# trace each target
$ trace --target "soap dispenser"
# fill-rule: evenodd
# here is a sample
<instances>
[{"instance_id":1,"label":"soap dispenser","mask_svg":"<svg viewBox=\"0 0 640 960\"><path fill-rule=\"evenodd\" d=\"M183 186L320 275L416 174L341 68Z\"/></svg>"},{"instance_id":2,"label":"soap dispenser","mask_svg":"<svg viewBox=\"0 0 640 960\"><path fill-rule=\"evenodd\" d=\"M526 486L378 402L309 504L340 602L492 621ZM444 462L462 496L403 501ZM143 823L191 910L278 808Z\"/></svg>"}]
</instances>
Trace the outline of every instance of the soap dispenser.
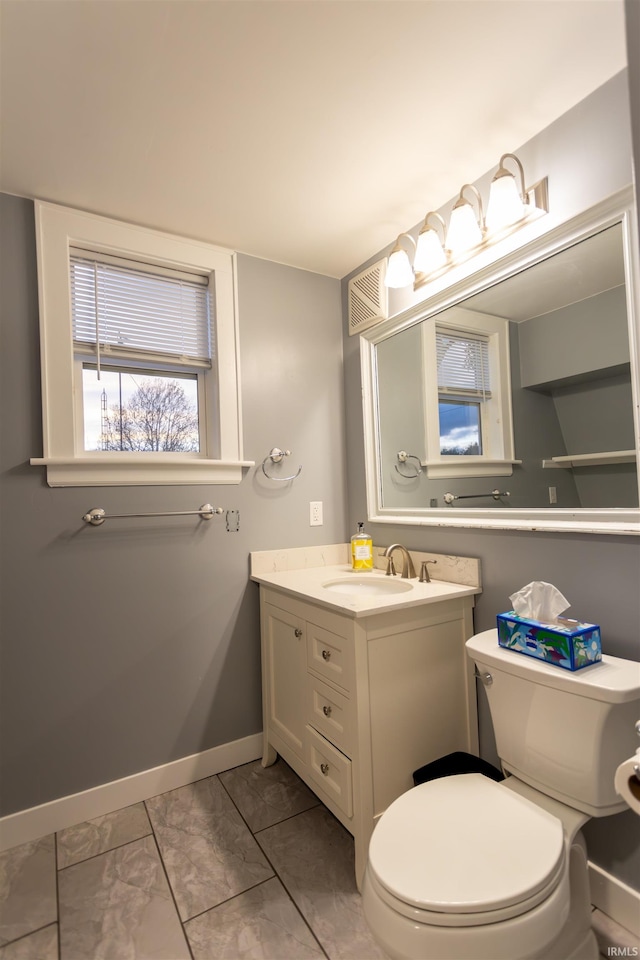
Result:
<instances>
[{"instance_id":1,"label":"soap dispenser","mask_svg":"<svg viewBox=\"0 0 640 960\"><path fill-rule=\"evenodd\" d=\"M370 535L364 531L364 524L358 521L357 528L357 533L351 537L351 546L352 570L360 572L367 572L373 570L373 552L372 539Z\"/></svg>"}]
</instances>

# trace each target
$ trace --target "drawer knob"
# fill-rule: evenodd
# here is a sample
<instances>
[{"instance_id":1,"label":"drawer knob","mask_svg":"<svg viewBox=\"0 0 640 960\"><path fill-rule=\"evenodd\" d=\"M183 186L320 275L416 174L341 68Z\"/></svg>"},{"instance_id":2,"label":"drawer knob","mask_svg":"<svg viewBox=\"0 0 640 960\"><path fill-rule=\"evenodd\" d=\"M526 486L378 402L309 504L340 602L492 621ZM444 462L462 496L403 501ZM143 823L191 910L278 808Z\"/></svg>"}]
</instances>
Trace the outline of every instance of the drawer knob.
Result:
<instances>
[{"instance_id":1,"label":"drawer knob","mask_svg":"<svg viewBox=\"0 0 640 960\"><path fill-rule=\"evenodd\" d=\"M325 763L321 763L320 766L321 771L324 776L328 776L329 772L329 764Z\"/></svg>"},{"instance_id":2,"label":"drawer knob","mask_svg":"<svg viewBox=\"0 0 640 960\"><path fill-rule=\"evenodd\" d=\"M322 657L325 661L329 661L331 657L331 651L327 649L323 649L322 652Z\"/></svg>"},{"instance_id":3,"label":"drawer knob","mask_svg":"<svg viewBox=\"0 0 640 960\"><path fill-rule=\"evenodd\" d=\"M322 709L323 714L327 717L330 717L332 712L332 707L329 705L324 705Z\"/></svg>"},{"instance_id":4,"label":"drawer knob","mask_svg":"<svg viewBox=\"0 0 640 960\"><path fill-rule=\"evenodd\" d=\"M295 628L294 633L295 637L298 638L302 636L302 629L300 628Z\"/></svg>"}]
</instances>

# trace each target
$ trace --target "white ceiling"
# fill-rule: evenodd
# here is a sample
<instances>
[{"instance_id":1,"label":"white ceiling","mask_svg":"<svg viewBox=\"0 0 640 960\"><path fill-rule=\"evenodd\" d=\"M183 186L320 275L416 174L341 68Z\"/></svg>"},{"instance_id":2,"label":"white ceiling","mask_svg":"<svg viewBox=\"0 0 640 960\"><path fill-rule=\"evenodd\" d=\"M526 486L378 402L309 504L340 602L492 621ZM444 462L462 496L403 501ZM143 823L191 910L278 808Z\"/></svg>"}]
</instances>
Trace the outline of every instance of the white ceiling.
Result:
<instances>
[{"instance_id":1,"label":"white ceiling","mask_svg":"<svg viewBox=\"0 0 640 960\"><path fill-rule=\"evenodd\" d=\"M9 193L53 201L203 240L340 278L454 196L463 182L472 181L494 166L503 152L516 148L626 66L623 0L119 0L2 0L1 189Z\"/></svg>"},{"instance_id":2,"label":"white ceiling","mask_svg":"<svg viewBox=\"0 0 640 960\"><path fill-rule=\"evenodd\" d=\"M616 224L526 269L474 296L465 301L464 307L521 322L587 299L625 284L625 273L621 224Z\"/></svg>"}]
</instances>

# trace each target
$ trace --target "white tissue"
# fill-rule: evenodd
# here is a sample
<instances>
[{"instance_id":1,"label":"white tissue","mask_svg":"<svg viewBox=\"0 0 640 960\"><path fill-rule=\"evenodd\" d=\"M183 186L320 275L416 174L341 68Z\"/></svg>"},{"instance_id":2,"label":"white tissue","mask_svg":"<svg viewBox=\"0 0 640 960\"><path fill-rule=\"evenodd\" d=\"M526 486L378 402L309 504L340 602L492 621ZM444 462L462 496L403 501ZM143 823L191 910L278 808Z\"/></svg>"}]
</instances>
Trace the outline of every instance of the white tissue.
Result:
<instances>
[{"instance_id":1,"label":"white tissue","mask_svg":"<svg viewBox=\"0 0 640 960\"><path fill-rule=\"evenodd\" d=\"M571 605L557 588L548 582L535 581L528 584L510 596L514 611L519 617L545 622L552 622Z\"/></svg>"}]
</instances>

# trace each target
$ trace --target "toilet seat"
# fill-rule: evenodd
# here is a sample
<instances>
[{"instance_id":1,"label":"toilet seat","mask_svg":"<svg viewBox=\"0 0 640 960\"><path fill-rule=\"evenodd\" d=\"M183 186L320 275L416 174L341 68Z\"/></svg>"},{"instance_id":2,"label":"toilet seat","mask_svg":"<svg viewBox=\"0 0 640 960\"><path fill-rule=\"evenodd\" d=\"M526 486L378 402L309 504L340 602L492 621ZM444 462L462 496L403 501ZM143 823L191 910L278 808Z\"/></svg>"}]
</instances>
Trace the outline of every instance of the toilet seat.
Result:
<instances>
[{"instance_id":1,"label":"toilet seat","mask_svg":"<svg viewBox=\"0 0 640 960\"><path fill-rule=\"evenodd\" d=\"M410 790L392 803L378 823L371 839L369 854L371 878L380 896L390 907L415 921L444 926L466 926L490 923L517 916L531 909L550 895L560 881L566 861L564 828L559 819L530 801L479 774L464 774L427 782Z\"/></svg>"}]
</instances>

